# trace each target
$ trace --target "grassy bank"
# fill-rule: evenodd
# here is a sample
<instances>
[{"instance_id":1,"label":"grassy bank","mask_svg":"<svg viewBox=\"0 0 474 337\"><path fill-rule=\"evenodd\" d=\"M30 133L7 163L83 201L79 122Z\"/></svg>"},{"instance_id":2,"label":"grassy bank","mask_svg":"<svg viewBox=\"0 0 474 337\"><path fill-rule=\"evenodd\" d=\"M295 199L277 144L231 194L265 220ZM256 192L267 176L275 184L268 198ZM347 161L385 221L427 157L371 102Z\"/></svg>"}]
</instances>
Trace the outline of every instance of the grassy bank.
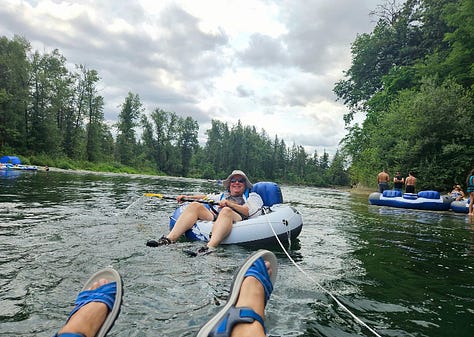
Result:
<instances>
[{"instance_id":1,"label":"grassy bank","mask_svg":"<svg viewBox=\"0 0 474 337\"><path fill-rule=\"evenodd\" d=\"M44 155L27 156L12 154L8 154L10 155L19 157L23 165L35 165L41 167L59 168L65 170L81 170L99 172L124 173L131 174L165 175L149 167L144 167L136 168L127 166L116 162L110 163L94 163L87 161L75 161L68 158L54 158ZM0 154L0 157L4 155L6 154Z\"/></svg>"}]
</instances>

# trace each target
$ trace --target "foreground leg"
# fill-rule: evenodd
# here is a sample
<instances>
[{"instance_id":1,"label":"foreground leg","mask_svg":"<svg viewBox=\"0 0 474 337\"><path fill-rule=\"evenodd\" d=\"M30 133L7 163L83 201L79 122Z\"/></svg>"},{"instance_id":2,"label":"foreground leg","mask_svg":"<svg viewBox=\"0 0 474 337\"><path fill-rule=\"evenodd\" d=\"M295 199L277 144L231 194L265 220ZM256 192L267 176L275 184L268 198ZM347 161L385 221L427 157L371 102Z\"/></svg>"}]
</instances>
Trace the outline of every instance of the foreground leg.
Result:
<instances>
[{"instance_id":1,"label":"foreground leg","mask_svg":"<svg viewBox=\"0 0 474 337\"><path fill-rule=\"evenodd\" d=\"M239 298L236 304L236 307L247 307L251 308L264 319L265 299L265 291L263 286L257 278L250 276L244 279L240 291ZM232 331L231 337L265 337L265 328L258 321L254 321L251 323L242 323L236 324ZM268 263L267 267L269 267Z\"/></svg>"},{"instance_id":2,"label":"foreground leg","mask_svg":"<svg viewBox=\"0 0 474 337\"><path fill-rule=\"evenodd\" d=\"M86 283L83 289L79 294L76 300L76 306L70 314L66 323L55 336L84 336L88 337L101 336L105 336L112 327L120 311L122 296L122 284L120 275L113 268L106 268L93 275Z\"/></svg>"},{"instance_id":3,"label":"foreground leg","mask_svg":"<svg viewBox=\"0 0 474 337\"><path fill-rule=\"evenodd\" d=\"M276 277L277 269L277 261L275 255L271 252L264 250L260 250L248 258L236 273L233 281L229 298L225 306L199 330L197 337L230 337L265 336L265 331L263 318L266 303L270 297Z\"/></svg>"}]
</instances>

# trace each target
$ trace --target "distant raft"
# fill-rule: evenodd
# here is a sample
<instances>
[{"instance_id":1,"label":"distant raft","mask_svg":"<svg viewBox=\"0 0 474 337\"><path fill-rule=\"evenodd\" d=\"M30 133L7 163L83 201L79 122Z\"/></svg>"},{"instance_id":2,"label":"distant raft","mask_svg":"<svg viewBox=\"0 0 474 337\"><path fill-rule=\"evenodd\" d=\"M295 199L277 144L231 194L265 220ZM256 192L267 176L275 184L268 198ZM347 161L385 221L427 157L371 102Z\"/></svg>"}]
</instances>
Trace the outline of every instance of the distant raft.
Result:
<instances>
[{"instance_id":1,"label":"distant raft","mask_svg":"<svg viewBox=\"0 0 474 337\"><path fill-rule=\"evenodd\" d=\"M289 239L295 239L300 234L303 225L302 216L294 207L284 204L281 191L278 185L272 182L259 182L253 185L252 191L257 193L261 196L264 203L264 207L258 216L245 220L234 223L231 233L220 244L235 244L247 246L257 246L263 248L272 245L277 244L276 235L283 242L288 242ZM191 241L209 241L213 222L198 220L191 229L185 233L186 238ZM184 204L176 209L174 213L170 218L170 229L172 229L176 221L188 204Z\"/></svg>"},{"instance_id":2,"label":"distant raft","mask_svg":"<svg viewBox=\"0 0 474 337\"><path fill-rule=\"evenodd\" d=\"M18 157L14 156L2 156L0 159L0 170L14 170L33 171L37 171L38 167L37 166L29 165L23 165Z\"/></svg>"},{"instance_id":3,"label":"distant raft","mask_svg":"<svg viewBox=\"0 0 474 337\"><path fill-rule=\"evenodd\" d=\"M369 194L369 203L373 205L401 208L423 210L442 211L446 211L450 209L452 199L446 195L441 196L438 191L431 190L421 191L417 193L403 193L399 190L386 190L382 193L376 192Z\"/></svg>"},{"instance_id":4,"label":"distant raft","mask_svg":"<svg viewBox=\"0 0 474 337\"><path fill-rule=\"evenodd\" d=\"M465 213L467 214L469 210L469 203L470 199L466 200L455 201L451 202L451 204L450 206L453 211L457 213Z\"/></svg>"}]
</instances>

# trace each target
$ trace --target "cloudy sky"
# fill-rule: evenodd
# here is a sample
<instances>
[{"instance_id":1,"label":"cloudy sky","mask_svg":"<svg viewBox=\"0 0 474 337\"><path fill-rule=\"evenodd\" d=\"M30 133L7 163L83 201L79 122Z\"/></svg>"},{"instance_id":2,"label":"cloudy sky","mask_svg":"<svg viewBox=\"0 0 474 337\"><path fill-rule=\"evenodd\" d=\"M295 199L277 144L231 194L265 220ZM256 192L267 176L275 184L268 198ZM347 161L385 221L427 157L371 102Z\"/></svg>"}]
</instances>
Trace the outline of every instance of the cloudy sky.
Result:
<instances>
[{"instance_id":1,"label":"cloudy sky","mask_svg":"<svg viewBox=\"0 0 474 337\"><path fill-rule=\"evenodd\" d=\"M0 8L0 35L12 38L16 33L30 41L34 50L49 52L57 48L70 64L81 64L98 71L102 79L99 85L100 91L106 102L105 117L107 121L115 121L128 91L138 94L148 113L157 108L194 118L200 124L200 140L205 141L204 133L210 126L211 119L217 119L233 126L240 120L245 125L255 125L259 131L263 128L272 140L275 135L285 140L287 146L302 144L310 155L315 149L320 155L324 149L332 155L345 133L343 115L348 111L340 102L336 102L332 89L351 63L350 45L358 34L371 31L374 25L373 18L368 15L382 0L122 0L2 0Z\"/></svg>"}]
</instances>

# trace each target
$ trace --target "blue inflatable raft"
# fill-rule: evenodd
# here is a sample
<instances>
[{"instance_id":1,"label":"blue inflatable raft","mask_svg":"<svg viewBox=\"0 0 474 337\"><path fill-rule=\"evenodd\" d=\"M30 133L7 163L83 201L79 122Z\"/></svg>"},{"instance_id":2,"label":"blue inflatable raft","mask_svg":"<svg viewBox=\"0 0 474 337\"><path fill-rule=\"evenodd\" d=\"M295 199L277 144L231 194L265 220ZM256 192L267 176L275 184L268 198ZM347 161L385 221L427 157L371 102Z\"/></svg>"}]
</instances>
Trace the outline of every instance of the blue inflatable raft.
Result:
<instances>
[{"instance_id":1,"label":"blue inflatable raft","mask_svg":"<svg viewBox=\"0 0 474 337\"><path fill-rule=\"evenodd\" d=\"M467 201L465 200L455 201L451 202L450 208L455 212L458 213L465 213L467 214L469 210L469 203L470 199L467 199Z\"/></svg>"},{"instance_id":2,"label":"blue inflatable raft","mask_svg":"<svg viewBox=\"0 0 474 337\"><path fill-rule=\"evenodd\" d=\"M421 191L416 194L414 193L403 193L399 190L386 190L382 193L376 192L369 194L369 203L373 205L394 207L401 208L438 211L446 211L450 209L452 199L448 196L441 196L439 192L431 190Z\"/></svg>"}]
</instances>

